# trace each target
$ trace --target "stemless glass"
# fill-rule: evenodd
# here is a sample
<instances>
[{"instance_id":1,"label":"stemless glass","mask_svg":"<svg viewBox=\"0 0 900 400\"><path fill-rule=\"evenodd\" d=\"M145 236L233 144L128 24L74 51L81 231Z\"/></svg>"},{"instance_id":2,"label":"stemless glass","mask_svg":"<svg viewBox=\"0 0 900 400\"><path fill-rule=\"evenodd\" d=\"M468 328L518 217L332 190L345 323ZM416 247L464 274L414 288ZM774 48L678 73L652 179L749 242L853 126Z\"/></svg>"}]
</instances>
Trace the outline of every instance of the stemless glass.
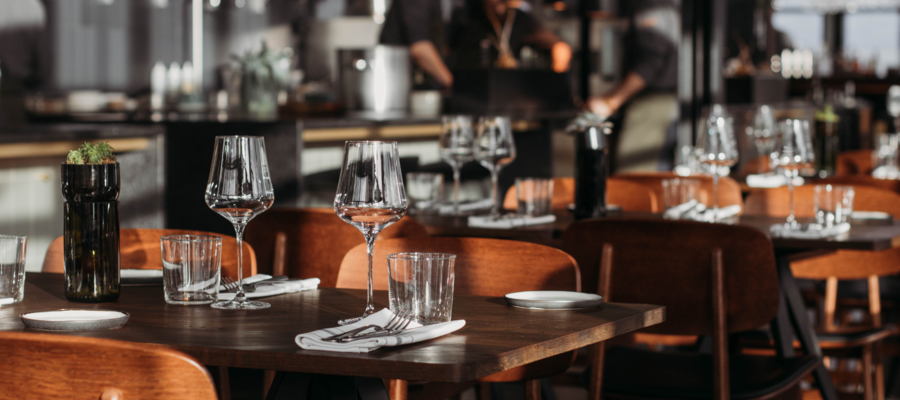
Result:
<instances>
[{"instance_id":1,"label":"stemless glass","mask_svg":"<svg viewBox=\"0 0 900 400\"><path fill-rule=\"evenodd\" d=\"M334 204L335 213L343 220L360 230L367 244L368 268L367 304L362 317L342 320L339 324L344 325L356 322L374 312L373 289L373 278L372 274L374 243L379 232L404 216L408 207L408 199L403 183L399 160L397 142L365 141L347 141L345 145L342 167Z\"/></svg>"},{"instance_id":2,"label":"stemless glass","mask_svg":"<svg viewBox=\"0 0 900 400\"><path fill-rule=\"evenodd\" d=\"M814 151L808 121L796 119L788 119L779 123L779 134L776 141L776 145L771 156L772 164L785 175L790 194L789 201L789 214L784 225L785 228L794 229L799 227L794 215L794 190L793 181L799 174L799 170L810 167L814 161Z\"/></svg>"},{"instance_id":3,"label":"stemless glass","mask_svg":"<svg viewBox=\"0 0 900 400\"><path fill-rule=\"evenodd\" d=\"M721 106L716 105L706 122L706 131L698 135L697 142L697 147L700 151L700 162L709 166L709 170L712 175L713 185L713 199L712 204L713 222L719 222L719 191L718 182L721 172L720 168L733 166L738 161L738 153L736 139L734 134L732 120L724 112Z\"/></svg>"},{"instance_id":4,"label":"stemless glass","mask_svg":"<svg viewBox=\"0 0 900 400\"><path fill-rule=\"evenodd\" d=\"M752 125L747 127L747 134L752 137L757 151L757 155L767 157L771 154L776 136L777 136L775 121L771 108L767 105L761 105L756 111L753 116ZM766 166L765 162L760 164L758 173L762 173Z\"/></svg>"},{"instance_id":5,"label":"stemless glass","mask_svg":"<svg viewBox=\"0 0 900 400\"><path fill-rule=\"evenodd\" d=\"M472 117L464 115L448 115L442 117L442 122L441 133L439 139L439 147L442 160L451 166L453 173L454 182L453 191L453 214L458 215L459 199L459 193L460 171L462 165L474 159L473 151L474 135L472 125Z\"/></svg>"},{"instance_id":6,"label":"stemless glass","mask_svg":"<svg viewBox=\"0 0 900 400\"><path fill-rule=\"evenodd\" d=\"M475 140L474 151L475 159L488 169L491 175L492 187L492 206L490 214L492 218L500 218L500 198L498 184L498 177L500 169L514 160L516 156L516 149L512 132L510 118L496 116L494 117L481 117L478 124L477 135Z\"/></svg>"},{"instance_id":7,"label":"stemless glass","mask_svg":"<svg viewBox=\"0 0 900 400\"><path fill-rule=\"evenodd\" d=\"M233 300L214 303L212 308L231 309L258 309L271 307L268 303L248 300L243 290L242 275L242 237L247 223L254 217L270 208L274 200L274 193L268 167L263 137L237 136L221 136L217 138L205 197L206 203L212 210L226 218L234 226L237 241L238 291Z\"/></svg>"}]
</instances>

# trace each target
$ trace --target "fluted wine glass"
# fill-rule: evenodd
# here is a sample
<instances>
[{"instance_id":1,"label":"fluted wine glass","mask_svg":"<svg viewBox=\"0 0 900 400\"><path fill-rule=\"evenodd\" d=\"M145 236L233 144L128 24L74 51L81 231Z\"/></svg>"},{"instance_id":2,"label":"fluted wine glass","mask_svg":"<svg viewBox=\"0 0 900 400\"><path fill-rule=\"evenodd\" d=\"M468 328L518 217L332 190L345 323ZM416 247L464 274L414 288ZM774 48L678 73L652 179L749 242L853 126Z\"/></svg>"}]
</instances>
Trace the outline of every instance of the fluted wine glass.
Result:
<instances>
[{"instance_id":1,"label":"fluted wine glass","mask_svg":"<svg viewBox=\"0 0 900 400\"><path fill-rule=\"evenodd\" d=\"M365 141L347 141L345 145L342 167L334 204L335 213L343 220L360 230L367 244L368 268L367 304L362 317L342 320L339 324L344 325L356 322L375 312L373 297L373 255L375 239L381 230L398 221L405 215L408 207L408 201L402 178L398 152L397 142Z\"/></svg>"},{"instance_id":2,"label":"fluted wine glass","mask_svg":"<svg viewBox=\"0 0 900 400\"><path fill-rule=\"evenodd\" d=\"M779 171L785 175L790 194L789 201L789 214L784 225L787 229L796 229L800 226L795 219L794 212L794 188L793 181L799 174L800 170L811 166L814 161L814 151L808 121L797 119L788 119L779 123L779 133L776 140L776 144L771 156L772 163Z\"/></svg>"},{"instance_id":3,"label":"fluted wine glass","mask_svg":"<svg viewBox=\"0 0 900 400\"><path fill-rule=\"evenodd\" d=\"M464 115L447 115L442 117L442 126L439 141L440 154L443 161L450 165L453 171L454 184L453 189L453 214L458 216L459 200L459 194L460 172L462 165L474 159L473 151L474 135L472 124L472 117Z\"/></svg>"},{"instance_id":4,"label":"fluted wine glass","mask_svg":"<svg viewBox=\"0 0 900 400\"><path fill-rule=\"evenodd\" d=\"M264 141L263 137L237 136L221 136L217 138L205 197L206 203L212 210L226 218L234 226L237 242L238 290L233 300L214 303L212 308L231 309L258 309L271 307L268 303L248 300L243 290L242 275L242 237L246 226L249 221L272 206L274 199L274 193L268 167Z\"/></svg>"},{"instance_id":5,"label":"fluted wine glass","mask_svg":"<svg viewBox=\"0 0 900 400\"><path fill-rule=\"evenodd\" d=\"M492 184L492 206L490 214L492 218L500 218L500 198L498 184L499 172L503 166L512 162L516 156L516 149L512 132L510 119L506 117L492 116L494 117L480 117L474 147L474 158L490 171Z\"/></svg>"},{"instance_id":6,"label":"fluted wine glass","mask_svg":"<svg viewBox=\"0 0 900 400\"><path fill-rule=\"evenodd\" d=\"M706 122L706 130L698 135L696 146L700 155L700 162L707 165L712 176L713 183L712 222L719 222L719 177L723 172L721 167L729 167L734 165L738 159L737 141L733 129L733 122L727 115L722 107L717 105L714 108Z\"/></svg>"},{"instance_id":7,"label":"fluted wine glass","mask_svg":"<svg viewBox=\"0 0 900 400\"><path fill-rule=\"evenodd\" d=\"M747 126L747 134L752 138L757 151L757 156L763 156L768 158L772 151L777 133L776 125L773 113L771 109L768 105L761 105L754 113L751 126ZM762 173L767 163L760 163L759 172Z\"/></svg>"}]
</instances>

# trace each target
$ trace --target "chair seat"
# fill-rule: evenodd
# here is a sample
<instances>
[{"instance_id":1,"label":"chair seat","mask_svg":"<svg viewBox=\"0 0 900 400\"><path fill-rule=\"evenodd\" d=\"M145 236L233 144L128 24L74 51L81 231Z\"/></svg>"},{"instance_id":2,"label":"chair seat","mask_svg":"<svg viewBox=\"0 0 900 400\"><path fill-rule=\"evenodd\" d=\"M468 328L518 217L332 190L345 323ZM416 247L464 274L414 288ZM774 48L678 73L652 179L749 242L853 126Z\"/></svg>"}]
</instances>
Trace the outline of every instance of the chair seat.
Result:
<instances>
[{"instance_id":1,"label":"chair seat","mask_svg":"<svg viewBox=\"0 0 900 400\"><path fill-rule=\"evenodd\" d=\"M713 360L710 354L658 352L628 347L614 347L607 350L604 366L603 391L615 394L650 398L713 399ZM763 397L791 387L818 364L817 358L811 355L788 359L773 357L741 355L730 355L730 380L731 398L735 400L745 400Z\"/></svg>"}]
</instances>

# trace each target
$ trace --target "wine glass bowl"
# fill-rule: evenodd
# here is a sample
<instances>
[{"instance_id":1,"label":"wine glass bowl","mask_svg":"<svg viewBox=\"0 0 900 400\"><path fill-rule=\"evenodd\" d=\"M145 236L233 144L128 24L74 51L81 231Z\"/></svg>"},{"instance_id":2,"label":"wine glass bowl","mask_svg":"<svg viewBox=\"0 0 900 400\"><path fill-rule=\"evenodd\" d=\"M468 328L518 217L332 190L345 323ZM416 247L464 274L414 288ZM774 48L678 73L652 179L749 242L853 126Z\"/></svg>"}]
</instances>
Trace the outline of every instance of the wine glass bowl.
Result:
<instances>
[{"instance_id":1,"label":"wine glass bowl","mask_svg":"<svg viewBox=\"0 0 900 400\"><path fill-rule=\"evenodd\" d=\"M764 156L768 157L773 150L775 139L777 135L777 129L773 113L771 109L768 105L761 105L753 114L751 125L747 127L747 134L752 138L757 151L757 156ZM761 163L759 173L765 168L765 164Z\"/></svg>"},{"instance_id":2,"label":"wine glass bowl","mask_svg":"<svg viewBox=\"0 0 900 400\"><path fill-rule=\"evenodd\" d=\"M494 117L480 117L474 145L474 156L477 161L490 171L492 184L492 206L490 215L495 218L500 217L500 201L498 183L499 170L516 159L516 150L509 117Z\"/></svg>"},{"instance_id":3,"label":"wine glass bowl","mask_svg":"<svg viewBox=\"0 0 900 400\"><path fill-rule=\"evenodd\" d=\"M356 322L374 312L373 287L372 275L374 243L379 232L404 216L408 207L408 201L402 178L398 153L397 142L365 141L347 141L345 145L342 166L334 203L335 212L341 219L355 227L363 234L367 245L368 269L367 304L362 317L338 321L342 325Z\"/></svg>"},{"instance_id":4,"label":"wine glass bowl","mask_svg":"<svg viewBox=\"0 0 900 400\"><path fill-rule=\"evenodd\" d=\"M808 121L797 119L788 119L779 123L777 136L774 149L770 156L773 166L779 171L785 175L790 194L789 214L784 225L787 228L794 229L799 227L794 215L794 188L793 181L799 174L800 170L811 167L814 161L814 151Z\"/></svg>"},{"instance_id":5,"label":"wine glass bowl","mask_svg":"<svg viewBox=\"0 0 900 400\"><path fill-rule=\"evenodd\" d=\"M270 307L268 303L248 300L243 290L242 277L242 236L247 223L254 217L270 208L274 201L274 193L268 167L263 137L237 136L221 136L216 138L215 148L204 200L209 208L227 219L233 226L236 232L239 291L233 300L214 303L212 308L233 309L257 309Z\"/></svg>"},{"instance_id":6,"label":"wine glass bowl","mask_svg":"<svg viewBox=\"0 0 900 400\"><path fill-rule=\"evenodd\" d=\"M439 139L439 148L440 155L443 161L450 165L453 171L454 184L453 189L453 214L458 215L459 196L460 169L467 162L474 160L473 148L474 140L474 134L472 126L472 117L464 115L447 115L442 117L442 122L441 133Z\"/></svg>"},{"instance_id":7,"label":"wine glass bowl","mask_svg":"<svg viewBox=\"0 0 900 400\"><path fill-rule=\"evenodd\" d=\"M717 223L719 215L718 207L719 199L719 193L718 182L722 167L731 167L738 161L737 141L734 132L732 119L728 117L721 106L716 105L706 121L705 130L698 135L696 146L698 150L700 163L707 165L712 176L713 184L712 221Z\"/></svg>"}]
</instances>

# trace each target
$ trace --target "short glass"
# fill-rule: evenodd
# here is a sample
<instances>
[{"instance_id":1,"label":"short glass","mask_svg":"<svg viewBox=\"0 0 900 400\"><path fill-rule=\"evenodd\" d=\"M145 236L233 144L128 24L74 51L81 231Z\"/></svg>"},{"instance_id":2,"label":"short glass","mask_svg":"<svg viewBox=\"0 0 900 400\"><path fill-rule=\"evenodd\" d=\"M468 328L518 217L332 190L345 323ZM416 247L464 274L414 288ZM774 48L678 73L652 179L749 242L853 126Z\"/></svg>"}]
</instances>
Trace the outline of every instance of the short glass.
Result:
<instances>
[{"instance_id":1,"label":"short glass","mask_svg":"<svg viewBox=\"0 0 900 400\"><path fill-rule=\"evenodd\" d=\"M515 180L517 200L517 215L538 216L546 215L551 213L553 190L553 180L540 178L518 178Z\"/></svg>"},{"instance_id":2,"label":"short glass","mask_svg":"<svg viewBox=\"0 0 900 400\"><path fill-rule=\"evenodd\" d=\"M430 209L435 208L442 198L444 178L442 174L436 173L407 173L407 186L406 184L407 195L410 201L411 208L420 212Z\"/></svg>"},{"instance_id":3,"label":"short glass","mask_svg":"<svg viewBox=\"0 0 900 400\"><path fill-rule=\"evenodd\" d=\"M855 193L854 188L849 186L816 185L814 189L814 203L816 222L817 225L824 228L848 222L850 215L852 212Z\"/></svg>"},{"instance_id":4,"label":"short glass","mask_svg":"<svg viewBox=\"0 0 900 400\"><path fill-rule=\"evenodd\" d=\"M689 219L689 214L694 210L699 203L700 199L700 181L695 179L674 178L662 181L663 195L663 205L666 217L672 219Z\"/></svg>"},{"instance_id":5,"label":"short glass","mask_svg":"<svg viewBox=\"0 0 900 400\"><path fill-rule=\"evenodd\" d=\"M211 304L217 300L218 287L220 279L222 250L222 238L215 236L191 235L172 235L160 237L163 269L165 301L170 304L192 305Z\"/></svg>"},{"instance_id":6,"label":"short glass","mask_svg":"<svg viewBox=\"0 0 900 400\"><path fill-rule=\"evenodd\" d=\"M456 255L441 253L396 253L388 255L389 295L389 304L391 312L398 314L409 312L413 320L423 325L428 325L451 321L455 274L454 269Z\"/></svg>"},{"instance_id":7,"label":"short glass","mask_svg":"<svg viewBox=\"0 0 900 400\"><path fill-rule=\"evenodd\" d=\"M22 301L24 297L25 273L25 266L27 237L23 236L16 236L0 235L0 306L14 303Z\"/></svg>"}]
</instances>

